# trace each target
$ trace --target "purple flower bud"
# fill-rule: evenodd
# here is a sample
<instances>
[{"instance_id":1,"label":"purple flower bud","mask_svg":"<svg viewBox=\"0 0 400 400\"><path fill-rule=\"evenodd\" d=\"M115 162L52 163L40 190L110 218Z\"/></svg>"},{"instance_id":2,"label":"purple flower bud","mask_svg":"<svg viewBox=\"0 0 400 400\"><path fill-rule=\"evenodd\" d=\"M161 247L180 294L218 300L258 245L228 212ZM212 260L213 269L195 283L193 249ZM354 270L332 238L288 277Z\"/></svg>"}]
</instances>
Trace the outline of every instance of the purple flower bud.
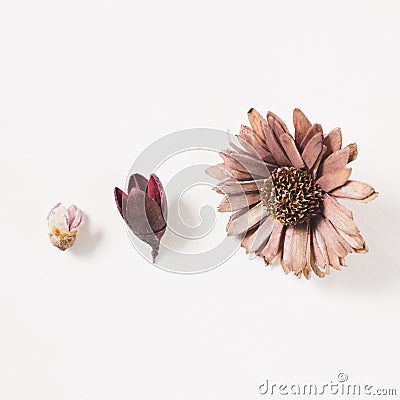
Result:
<instances>
[{"instance_id":1,"label":"purple flower bud","mask_svg":"<svg viewBox=\"0 0 400 400\"><path fill-rule=\"evenodd\" d=\"M151 174L149 180L139 174L135 173L130 177L128 185L128 194L116 187L114 191L115 200L119 211L122 217L133 233L141 240L148 244L152 247L152 257L154 263L158 254L160 241L165 232L167 226L166 222L167 216L167 201L163 187L159 179L155 174Z\"/></svg>"}]
</instances>

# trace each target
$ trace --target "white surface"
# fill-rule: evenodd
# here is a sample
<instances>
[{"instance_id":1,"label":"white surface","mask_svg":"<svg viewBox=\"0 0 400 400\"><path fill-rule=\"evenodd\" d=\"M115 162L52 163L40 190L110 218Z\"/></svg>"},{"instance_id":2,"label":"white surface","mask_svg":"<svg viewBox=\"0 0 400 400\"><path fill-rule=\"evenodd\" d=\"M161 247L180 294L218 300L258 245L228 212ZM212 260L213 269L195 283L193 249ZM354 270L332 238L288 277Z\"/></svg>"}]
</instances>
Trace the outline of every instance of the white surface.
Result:
<instances>
[{"instance_id":1,"label":"white surface","mask_svg":"<svg viewBox=\"0 0 400 400\"><path fill-rule=\"evenodd\" d=\"M1 194L0 357L0 400L211 399L259 399L258 387L266 378L286 382L328 382L343 370L352 380L389 388L398 385L400 278L398 223L399 70L400 9L397 1L214 2L46 1L5 1L0 5L0 123L2 143L0 147ZM347 257L349 268L324 280L301 281L284 275L279 268L265 269L261 260L249 261L241 250L225 265L207 274L192 276L173 275L149 266L133 249L114 206L113 186L123 185L132 160L152 141L175 130L201 126L237 131L251 105L263 112L271 109L290 124L292 108L300 106L313 122L320 122L326 130L341 125L347 143L357 140L360 152L352 177L372 183L382 194L374 203L354 207L357 221L370 247L370 254ZM47 242L46 212L58 201L75 202L89 214L90 222L73 251L61 253Z\"/></svg>"}]
</instances>

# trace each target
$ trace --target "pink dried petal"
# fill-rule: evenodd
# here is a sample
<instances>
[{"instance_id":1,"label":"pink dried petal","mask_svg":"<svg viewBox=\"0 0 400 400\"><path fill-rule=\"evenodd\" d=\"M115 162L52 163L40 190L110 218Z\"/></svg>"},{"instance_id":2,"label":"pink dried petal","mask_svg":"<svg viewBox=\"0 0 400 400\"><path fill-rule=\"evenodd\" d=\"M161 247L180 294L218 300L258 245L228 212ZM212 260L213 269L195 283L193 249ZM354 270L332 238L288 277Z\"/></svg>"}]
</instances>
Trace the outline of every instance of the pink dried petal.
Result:
<instances>
[{"instance_id":1,"label":"pink dried petal","mask_svg":"<svg viewBox=\"0 0 400 400\"><path fill-rule=\"evenodd\" d=\"M68 212L66 208L60 203L58 203L58 205L52 208L49 214L48 219L48 223L49 227L53 227L59 229L59 230L64 232L68 232L69 230Z\"/></svg>"},{"instance_id":2,"label":"pink dried petal","mask_svg":"<svg viewBox=\"0 0 400 400\"><path fill-rule=\"evenodd\" d=\"M75 229L79 227L83 220L83 214L81 210L79 209L78 208L75 214L74 220L70 224L70 229Z\"/></svg>"}]
</instances>

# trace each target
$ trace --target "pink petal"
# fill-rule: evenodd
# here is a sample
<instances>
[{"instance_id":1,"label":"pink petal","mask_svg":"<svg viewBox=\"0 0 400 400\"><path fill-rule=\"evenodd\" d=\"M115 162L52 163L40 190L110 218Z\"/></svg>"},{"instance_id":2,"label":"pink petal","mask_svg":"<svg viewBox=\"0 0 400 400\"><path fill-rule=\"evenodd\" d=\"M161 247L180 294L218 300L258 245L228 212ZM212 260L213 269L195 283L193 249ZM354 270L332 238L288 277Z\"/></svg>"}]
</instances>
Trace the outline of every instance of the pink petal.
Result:
<instances>
[{"instance_id":1,"label":"pink petal","mask_svg":"<svg viewBox=\"0 0 400 400\"><path fill-rule=\"evenodd\" d=\"M161 205L161 199L160 190L156 181L153 175L151 175L146 189L146 194L152 198L160 207Z\"/></svg>"},{"instance_id":2,"label":"pink petal","mask_svg":"<svg viewBox=\"0 0 400 400\"><path fill-rule=\"evenodd\" d=\"M154 199L161 208L165 221L167 218L167 201L165 192L162 184L160 180L156 174L151 174L150 177L147 188L146 190L148 195Z\"/></svg>"},{"instance_id":3,"label":"pink petal","mask_svg":"<svg viewBox=\"0 0 400 400\"><path fill-rule=\"evenodd\" d=\"M83 220L83 214L80 209L77 209L76 213L75 214L74 220L70 224L70 229L74 229L78 228L81 223Z\"/></svg>"},{"instance_id":4,"label":"pink petal","mask_svg":"<svg viewBox=\"0 0 400 400\"><path fill-rule=\"evenodd\" d=\"M48 216L48 225L50 228L54 227L60 230L60 231L67 232L69 231L69 227L68 210L60 203L59 203L54 207L52 208Z\"/></svg>"}]
</instances>

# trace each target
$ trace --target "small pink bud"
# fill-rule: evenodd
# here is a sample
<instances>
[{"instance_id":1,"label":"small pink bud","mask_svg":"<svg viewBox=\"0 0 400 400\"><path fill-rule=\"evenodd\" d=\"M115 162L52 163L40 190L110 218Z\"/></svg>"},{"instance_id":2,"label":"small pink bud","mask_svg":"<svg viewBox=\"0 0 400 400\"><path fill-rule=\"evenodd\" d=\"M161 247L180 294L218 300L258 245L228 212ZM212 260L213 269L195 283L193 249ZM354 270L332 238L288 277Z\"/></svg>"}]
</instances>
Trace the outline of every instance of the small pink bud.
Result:
<instances>
[{"instance_id":1,"label":"small pink bud","mask_svg":"<svg viewBox=\"0 0 400 400\"><path fill-rule=\"evenodd\" d=\"M83 221L83 213L76 205L72 205L66 209L61 203L57 203L50 211L48 216L49 238L53 245L63 251L69 248L74 244L80 227Z\"/></svg>"}]
</instances>

